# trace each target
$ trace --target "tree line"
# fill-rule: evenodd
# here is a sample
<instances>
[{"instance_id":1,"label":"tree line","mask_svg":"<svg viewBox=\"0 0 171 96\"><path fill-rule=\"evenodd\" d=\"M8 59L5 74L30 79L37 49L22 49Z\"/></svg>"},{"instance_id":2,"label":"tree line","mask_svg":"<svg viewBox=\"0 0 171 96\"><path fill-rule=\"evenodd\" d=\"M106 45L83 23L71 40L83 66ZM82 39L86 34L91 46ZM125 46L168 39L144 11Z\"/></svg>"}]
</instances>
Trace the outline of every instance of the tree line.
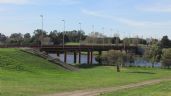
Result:
<instances>
[{"instance_id":1,"label":"tree line","mask_svg":"<svg viewBox=\"0 0 171 96\"><path fill-rule=\"evenodd\" d=\"M116 45L120 44L124 44L127 46L131 45L132 44L136 45L140 44L145 45L149 45L153 44L157 42L159 42L159 40L150 38L145 39L137 36L133 37L126 37L122 39L120 37L118 34L116 34L113 36L108 37L103 34L99 32L92 32L89 34L87 36L83 30L75 30L62 32L55 30L49 32L41 30L42 29L37 29L36 31L35 29L32 35L29 33L21 34L23 33L13 33L9 36L5 36L4 34L0 33L0 45L41 45L41 44L43 41L45 45L59 45L63 43L63 37L65 42L65 43L70 42L75 42L79 43L81 41L82 44L116 44ZM160 43L161 46L164 47L171 47L171 42L168 38L167 36L164 36Z\"/></svg>"},{"instance_id":2,"label":"tree line","mask_svg":"<svg viewBox=\"0 0 171 96\"><path fill-rule=\"evenodd\" d=\"M9 36L5 36L4 34L0 33L0 45L41 45L42 41L43 43L44 41L45 45L58 45L62 44L63 40L63 37L65 42L65 43L70 42L79 42L80 40L84 40L86 37L85 32L81 30L78 31L76 30L61 32L60 32L56 30L54 30L48 33L49 32L43 31L41 29L37 29L36 31L35 29L32 36L30 33L20 34L22 33L13 33Z\"/></svg>"}]
</instances>

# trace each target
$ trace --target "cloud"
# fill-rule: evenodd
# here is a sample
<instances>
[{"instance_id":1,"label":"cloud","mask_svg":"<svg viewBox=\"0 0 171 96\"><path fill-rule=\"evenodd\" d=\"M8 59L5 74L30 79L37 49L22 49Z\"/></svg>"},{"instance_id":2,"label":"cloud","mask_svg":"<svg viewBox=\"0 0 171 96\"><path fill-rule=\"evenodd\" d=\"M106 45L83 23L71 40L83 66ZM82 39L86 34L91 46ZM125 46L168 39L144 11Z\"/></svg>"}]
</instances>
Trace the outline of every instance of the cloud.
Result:
<instances>
[{"instance_id":1,"label":"cloud","mask_svg":"<svg viewBox=\"0 0 171 96\"><path fill-rule=\"evenodd\" d=\"M84 14L91 16L102 18L116 21L120 23L128 26L131 27L146 28L151 28L162 27L166 27L171 26L171 22L167 21L168 22L159 22L145 21L139 21L125 18L119 17L117 17L109 15L102 13L99 12L101 11L91 11L83 9L82 12Z\"/></svg>"},{"instance_id":2,"label":"cloud","mask_svg":"<svg viewBox=\"0 0 171 96\"><path fill-rule=\"evenodd\" d=\"M154 36L159 38L160 37L163 35L169 35L171 38L171 34L166 32L170 32L171 28L170 29L171 23L171 21L165 21L161 22L155 21L156 22L150 21L146 21L136 20L120 17L118 17L106 14L99 11L95 11L85 10L86 9L82 10L82 12L83 14L91 16L96 17L103 19L107 19L111 21L112 20L121 24L121 27L127 29L124 31L130 31L128 32L132 31L132 35L140 35L140 36L142 35L146 37L149 37Z\"/></svg>"},{"instance_id":3,"label":"cloud","mask_svg":"<svg viewBox=\"0 0 171 96\"><path fill-rule=\"evenodd\" d=\"M79 0L51 0L51 2L48 1L50 0L42 0L44 1L40 0L39 0L35 1L37 2L33 1L37 4L38 1L40 2L44 2L42 3L45 4L55 5L53 4L62 6L65 5L73 5L80 4L82 2Z\"/></svg>"},{"instance_id":4,"label":"cloud","mask_svg":"<svg viewBox=\"0 0 171 96\"><path fill-rule=\"evenodd\" d=\"M166 4L156 3L154 4L148 5L144 5L136 6L136 10L137 9L141 11L153 12L157 12L170 13L171 11L171 4Z\"/></svg>"},{"instance_id":5,"label":"cloud","mask_svg":"<svg viewBox=\"0 0 171 96\"><path fill-rule=\"evenodd\" d=\"M81 2L78 0L56 0L60 3L61 3L69 5L79 4Z\"/></svg>"},{"instance_id":6,"label":"cloud","mask_svg":"<svg viewBox=\"0 0 171 96\"><path fill-rule=\"evenodd\" d=\"M16 10L8 7L0 7L0 13L4 13L2 14L6 13L10 13L15 11ZM1 16L2 16L2 15L1 14Z\"/></svg>"},{"instance_id":7,"label":"cloud","mask_svg":"<svg viewBox=\"0 0 171 96\"><path fill-rule=\"evenodd\" d=\"M0 4L25 4L29 3L29 0L0 0Z\"/></svg>"}]
</instances>

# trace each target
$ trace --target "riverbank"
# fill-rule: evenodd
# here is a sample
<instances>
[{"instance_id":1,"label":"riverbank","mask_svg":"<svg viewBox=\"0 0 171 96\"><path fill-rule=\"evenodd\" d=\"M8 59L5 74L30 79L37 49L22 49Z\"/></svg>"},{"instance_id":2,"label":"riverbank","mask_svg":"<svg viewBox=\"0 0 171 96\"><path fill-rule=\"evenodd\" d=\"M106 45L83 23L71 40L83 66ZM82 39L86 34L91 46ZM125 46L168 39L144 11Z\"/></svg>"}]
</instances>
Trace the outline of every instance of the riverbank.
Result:
<instances>
[{"instance_id":1,"label":"riverbank","mask_svg":"<svg viewBox=\"0 0 171 96\"><path fill-rule=\"evenodd\" d=\"M22 52L17 49L0 49L0 69L1 67L0 76L0 96L36 96L56 93L72 91L76 90L95 89L100 88L111 87L128 84L148 80L161 78L165 78L171 76L171 70L155 68L134 68L136 67L128 68L122 68L121 72L119 73L116 72L115 67L111 66L95 66L91 68L86 68L82 69L81 68L79 72L74 72L66 71L51 63L46 60L26 53Z\"/></svg>"}]
</instances>

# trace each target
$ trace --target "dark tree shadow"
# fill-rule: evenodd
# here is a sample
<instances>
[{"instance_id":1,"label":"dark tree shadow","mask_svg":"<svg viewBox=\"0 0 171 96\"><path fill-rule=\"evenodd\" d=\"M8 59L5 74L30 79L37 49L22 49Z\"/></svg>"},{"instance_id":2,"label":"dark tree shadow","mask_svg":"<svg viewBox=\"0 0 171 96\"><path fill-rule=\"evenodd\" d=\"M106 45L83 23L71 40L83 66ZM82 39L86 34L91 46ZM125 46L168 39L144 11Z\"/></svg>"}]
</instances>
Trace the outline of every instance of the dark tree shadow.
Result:
<instances>
[{"instance_id":1,"label":"dark tree shadow","mask_svg":"<svg viewBox=\"0 0 171 96\"><path fill-rule=\"evenodd\" d=\"M86 69L98 67L99 66L103 66L99 64L81 64L79 65L75 65L79 68L81 68Z\"/></svg>"},{"instance_id":2,"label":"dark tree shadow","mask_svg":"<svg viewBox=\"0 0 171 96\"><path fill-rule=\"evenodd\" d=\"M129 72L127 73L132 73L135 74L133 73L138 74L157 74L153 72L144 72L136 71L134 72Z\"/></svg>"}]
</instances>

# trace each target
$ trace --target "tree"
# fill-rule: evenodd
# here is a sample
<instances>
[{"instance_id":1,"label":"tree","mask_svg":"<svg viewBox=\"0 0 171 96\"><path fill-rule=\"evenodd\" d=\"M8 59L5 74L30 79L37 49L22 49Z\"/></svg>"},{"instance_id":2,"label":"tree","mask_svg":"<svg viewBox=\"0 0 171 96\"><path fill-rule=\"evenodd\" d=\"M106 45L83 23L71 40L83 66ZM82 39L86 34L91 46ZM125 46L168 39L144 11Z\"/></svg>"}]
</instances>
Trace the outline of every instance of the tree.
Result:
<instances>
[{"instance_id":1,"label":"tree","mask_svg":"<svg viewBox=\"0 0 171 96\"><path fill-rule=\"evenodd\" d=\"M8 39L7 38L4 34L0 33L0 45L6 43L4 42Z\"/></svg>"},{"instance_id":2,"label":"tree","mask_svg":"<svg viewBox=\"0 0 171 96\"><path fill-rule=\"evenodd\" d=\"M36 42L35 43L40 45L42 40L43 40L43 38L47 36L47 32L45 31L40 30L42 29L38 29L34 31L34 34L32 38L32 42Z\"/></svg>"},{"instance_id":3,"label":"tree","mask_svg":"<svg viewBox=\"0 0 171 96\"><path fill-rule=\"evenodd\" d=\"M55 31L51 31L49 35L50 39L51 37L51 42L55 43L53 44L55 45L59 45L62 41L62 34L60 37L60 33L57 32L57 30L53 30Z\"/></svg>"},{"instance_id":4,"label":"tree","mask_svg":"<svg viewBox=\"0 0 171 96\"><path fill-rule=\"evenodd\" d=\"M153 45L152 45L149 47L145 49L144 58L152 63L152 67L154 68L154 64L157 62L159 62L161 58L162 50L163 49L159 48L161 47L155 44Z\"/></svg>"},{"instance_id":5,"label":"tree","mask_svg":"<svg viewBox=\"0 0 171 96\"><path fill-rule=\"evenodd\" d=\"M171 47L171 44L169 39L168 36L163 36L162 40L161 40L160 44L162 48L167 48Z\"/></svg>"},{"instance_id":6,"label":"tree","mask_svg":"<svg viewBox=\"0 0 171 96\"><path fill-rule=\"evenodd\" d=\"M11 33L10 39L10 43L14 44L15 46L15 44L20 45L21 45L23 38L22 34L20 33L13 33L12 35Z\"/></svg>"},{"instance_id":7,"label":"tree","mask_svg":"<svg viewBox=\"0 0 171 96\"><path fill-rule=\"evenodd\" d=\"M114 37L112 39L112 44L114 44L119 45L119 44L121 41L119 35L120 34L114 34Z\"/></svg>"},{"instance_id":8,"label":"tree","mask_svg":"<svg viewBox=\"0 0 171 96\"><path fill-rule=\"evenodd\" d=\"M167 49L165 49L163 50L162 61L162 66L165 67L170 68L171 64L171 48Z\"/></svg>"},{"instance_id":9,"label":"tree","mask_svg":"<svg viewBox=\"0 0 171 96\"><path fill-rule=\"evenodd\" d=\"M107 63L109 64L107 65L113 65L113 63L116 67L117 69L117 72L120 72L120 66L125 64L122 64L126 62L126 57L127 59L126 53L119 51L115 50L111 50L106 53L102 54L101 60L106 62Z\"/></svg>"},{"instance_id":10,"label":"tree","mask_svg":"<svg viewBox=\"0 0 171 96\"><path fill-rule=\"evenodd\" d=\"M30 39L31 37L30 33L26 33L25 35L24 33L24 39Z\"/></svg>"}]
</instances>

